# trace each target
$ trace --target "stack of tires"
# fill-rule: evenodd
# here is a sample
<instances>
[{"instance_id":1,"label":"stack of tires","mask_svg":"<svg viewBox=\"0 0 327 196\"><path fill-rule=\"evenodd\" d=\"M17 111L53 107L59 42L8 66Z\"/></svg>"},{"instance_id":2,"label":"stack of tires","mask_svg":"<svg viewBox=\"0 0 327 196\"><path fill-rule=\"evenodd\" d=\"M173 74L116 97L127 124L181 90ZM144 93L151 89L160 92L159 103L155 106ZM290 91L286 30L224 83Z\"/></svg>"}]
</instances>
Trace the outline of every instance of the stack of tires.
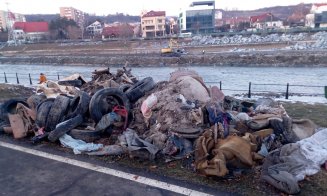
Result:
<instances>
[{"instance_id":1,"label":"stack of tires","mask_svg":"<svg viewBox=\"0 0 327 196\"><path fill-rule=\"evenodd\" d=\"M66 133L67 133L76 139L81 139L87 141L91 141L100 137L100 134L104 131L94 130L88 130L74 129L79 126L85 121L86 117L90 117L95 123L99 122L103 116L113 111L114 106L123 106L129 114L132 108L132 104L145 95L145 94L156 86L151 76L139 81L133 85L123 85L118 88L106 88L98 91L91 97L85 92L80 91L79 94L72 98L61 95L54 99L52 98L42 101L37 107L37 115L36 122L39 127L44 127L46 132L49 132L48 139L53 142L57 140ZM127 118L131 118L130 114Z\"/></svg>"},{"instance_id":2,"label":"stack of tires","mask_svg":"<svg viewBox=\"0 0 327 196\"><path fill-rule=\"evenodd\" d=\"M3 126L10 126L8 115L10 113L15 113L17 104L21 103L28 107L36 112L36 118L35 122L38 128L44 128L45 134L50 141L55 142L62 136L67 133L76 139L81 139L87 141L91 141L99 138L103 130L84 130L76 128L83 125L82 124L90 119L97 124L101 120L103 116L112 112L115 107L123 108L127 113L124 120L128 123L127 117L130 121L132 117L130 114L132 108L132 104L145 95L145 94L156 86L151 76L137 82L133 85L123 85L118 88L107 88L97 91L91 98L88 93L81 91L80 90L76 96L72 97L64 95L60 95L55 98L47 98L43 95L32 95L27 101L18 99L11 99L1 105L0 110L0 133Z\"/></svg>"},{"instance_id":3,"label":"stack of tires","mask_svg":"<svg viewBox=\"0 0 327 196\"><path fill-rule=\"evenodd\" d=\"M37 113L36 119L36 123L38 127L44 127L44 131L49 132L48 138L50 141L54 141L58 140L61 136L83 123L84 117L87 113L89 104L91 98L86 92L80 91L76 96L72 98L67 96L61 95L57 96L55 99L53 98L46 99L39 104L36 111Z\"/></svg>"}]
</instances>

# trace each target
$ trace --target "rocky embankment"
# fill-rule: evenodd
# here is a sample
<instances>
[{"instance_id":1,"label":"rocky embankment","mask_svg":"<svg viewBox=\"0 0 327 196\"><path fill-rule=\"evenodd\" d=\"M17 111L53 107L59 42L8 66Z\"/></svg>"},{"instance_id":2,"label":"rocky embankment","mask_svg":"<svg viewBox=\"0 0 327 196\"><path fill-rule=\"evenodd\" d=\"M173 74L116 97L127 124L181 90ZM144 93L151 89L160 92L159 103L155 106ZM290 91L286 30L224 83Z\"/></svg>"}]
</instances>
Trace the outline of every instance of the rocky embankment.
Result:
<instances>
[{"instance_id":1,"label":"rocky embankment","mask_svg":"<svg viewBox=\"0 0 327 196\"><path fill-rule=\"evenodd\" d=\"M208 53L199 55L187 54L180 57L162 57L158 54L141 55L137 54L133 55L129 54L116 55L112 54L104 55L58 55L42 55L38 56L34 55L25 56L17 55L9 57L4 56L0 57L0 64L32 64L75 65L123 65L127 60L131 66L180 66L195 65L204 66L208 65L225 66L316 66L327 67L327 53L322 50L319 51L311 50L293 51L287 50L289 51L259 51L237 52L215 53Z\"/></svg>"}]
</instances>

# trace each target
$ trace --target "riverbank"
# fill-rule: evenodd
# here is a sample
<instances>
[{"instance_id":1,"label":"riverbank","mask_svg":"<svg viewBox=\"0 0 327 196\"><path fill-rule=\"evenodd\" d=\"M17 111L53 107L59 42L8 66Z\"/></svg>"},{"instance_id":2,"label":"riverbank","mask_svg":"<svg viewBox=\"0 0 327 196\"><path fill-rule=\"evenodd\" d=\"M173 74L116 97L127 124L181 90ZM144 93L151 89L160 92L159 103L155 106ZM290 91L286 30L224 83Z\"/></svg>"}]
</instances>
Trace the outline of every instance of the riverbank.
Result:
<instances>
[{"instance_id":1,"label":"riverbank","mask_svg":"<svg viewBox=\"0 0 327 196\"><path fill-rule=\"evenodd\" d=\"M184 55L181 57L162 57L158 54L138 54L122 54L103 56L85 55L87 56L71 55L49 56L22 56L0 57L0 64L29 64L72 65L102 65L106 66L123 65L128 61L129 65L137 67L150 66L183 66L190 65L205 66L209 65L220 66L253 66L276 67L327 67L327 53L319 51L303 51L293 52L285 51L283 52L259 52L237 53L220 53L218 54L210 53L203 55Z\"/></svg>"},{"instance_id":2,"label":"riverbank","mask_svg":"<svg viewBox=\"0 0 327 196\"><path fill-rule=\"evenodd\" d=\"M327 55L326 50L322 49L316 50L285 50L286 43L280 43L253 44L241 45L211 46L204 45L202 46L185 46L184 48L187 53L179 57L161 57L159 52L163 44L150 42L140 48L139 44L131 42L125 45L107 42L98 44L88 45L64 45L56 43L48 44L38 44L17 46L5 47L0 50L1 55L0 60L0 64L25 64L42 65L46 64L51 65L79 65L118 66L123 65L128 61L130 66L138 67L167 66L186 66L190 65L201 66L249 66L272 67L327 67Z\"/></svg>"}]
</instances>

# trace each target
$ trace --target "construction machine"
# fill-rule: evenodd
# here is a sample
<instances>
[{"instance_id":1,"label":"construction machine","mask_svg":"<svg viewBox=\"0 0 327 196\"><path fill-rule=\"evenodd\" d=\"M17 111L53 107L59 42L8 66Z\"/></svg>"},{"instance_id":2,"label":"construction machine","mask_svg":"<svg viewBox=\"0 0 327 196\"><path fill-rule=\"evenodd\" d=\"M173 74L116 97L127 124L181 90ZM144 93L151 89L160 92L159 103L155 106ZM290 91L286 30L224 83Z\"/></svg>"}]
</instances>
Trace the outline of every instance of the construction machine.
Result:
<instances>
[{"instance_id":1,"label":"construction machine","mask_svg":"<svg viewBox=\"0 0 327 196\"><path fill-rule=\"evenodd\" d=\"M161 51L161 56L166 57L180 57L182 53L183 53L181 49L179 49L177 41L173 39L170 39L169 44L167 48L162 48Z\"/></svg>"}]
</instances>

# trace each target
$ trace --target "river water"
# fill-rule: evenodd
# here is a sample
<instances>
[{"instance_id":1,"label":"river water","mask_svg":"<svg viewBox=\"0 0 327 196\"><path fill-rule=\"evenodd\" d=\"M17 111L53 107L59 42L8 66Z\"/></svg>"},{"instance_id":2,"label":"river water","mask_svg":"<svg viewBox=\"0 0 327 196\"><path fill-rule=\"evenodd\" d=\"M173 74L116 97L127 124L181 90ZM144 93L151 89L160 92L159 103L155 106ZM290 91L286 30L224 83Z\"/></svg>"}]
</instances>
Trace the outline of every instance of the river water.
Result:
<instances>
[{"instance_id":1,"label":"river water","mask_svg":"<svg viewBox=\"0 0 327 196\"><path fill-rule=\"evenodd\" d=\"M249 82L251 82L251 90L253 93L266 92L286 93L287 83L289 83L289 93L302 93L306 95L314 95L323 96L324 92L324 86L327 86L327 68L321 68L315 67L311 68L307 67L302 67L298 68L292 67L220 67L208 66L202 67L195 66L183 67L184 68L195 70L203 77L208 86L216 85L219 87L221 80L222 88L225 94L234 94L247 93L249 88ZM22 84L29 85L29 78L28 74L30 74L32 79L33 84L36 84L38 79L39 73L45 73L49 79L56 80L58 73L60 78L75 73L79 73L84 76L89 81L91 77L91 72L101 67L93 66L78 66L74 65L70 66L46 65L17 65L1 64L0 67L2 74L0 74L0 82L3 83L5 81L3 72L5 72L9 83L17 83L16 74L18 74L19 82ZM132 73L140 79L149 76L153 77L155 81L169 80L169 74L178 68L172 67L138 67L136 68L132 68ZM114 74L117 68L113 67L111 69Z\"/></svg>"}]
</instances>

